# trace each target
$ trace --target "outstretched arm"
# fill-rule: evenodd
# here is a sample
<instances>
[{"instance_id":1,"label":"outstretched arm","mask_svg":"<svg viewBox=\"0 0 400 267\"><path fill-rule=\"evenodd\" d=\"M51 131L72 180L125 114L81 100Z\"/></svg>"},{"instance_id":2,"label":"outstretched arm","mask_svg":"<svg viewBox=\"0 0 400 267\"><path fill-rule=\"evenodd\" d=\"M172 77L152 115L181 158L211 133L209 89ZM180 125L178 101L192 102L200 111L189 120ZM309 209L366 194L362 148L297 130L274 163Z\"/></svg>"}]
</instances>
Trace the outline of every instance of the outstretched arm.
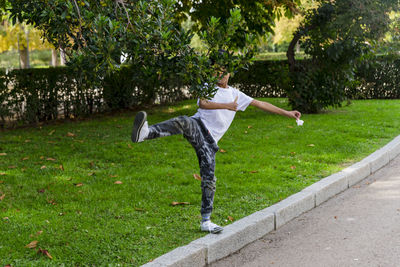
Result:
<instances>
[{"instance_id":1,"label":"outstretched arm","mask_svg":"<svg viewBox=\"0 0 400 267\"><path fill-rule=\"evenodd\" d=\"M237 101L238 97L236 97L234 101L229 103L221 103L211 102L202 98L199 102L199 107L203 109L227 109L233 111L237 111L237 105L238 107Z\"/></svg>"},{"instance_id":2,"label":"outstretched arm","mask_svg":"<svg viewBox=\"0 0 400 267\"><path fill-rule=\"evenodd\" d=\"M256 100L255 99L249 104L256 107L262 110L273 113L285 116L291 118L298 119L301 117L301 113L295 110L293 111L288 111L275 106L267 102Z\"/></svg>"}]
</instances>

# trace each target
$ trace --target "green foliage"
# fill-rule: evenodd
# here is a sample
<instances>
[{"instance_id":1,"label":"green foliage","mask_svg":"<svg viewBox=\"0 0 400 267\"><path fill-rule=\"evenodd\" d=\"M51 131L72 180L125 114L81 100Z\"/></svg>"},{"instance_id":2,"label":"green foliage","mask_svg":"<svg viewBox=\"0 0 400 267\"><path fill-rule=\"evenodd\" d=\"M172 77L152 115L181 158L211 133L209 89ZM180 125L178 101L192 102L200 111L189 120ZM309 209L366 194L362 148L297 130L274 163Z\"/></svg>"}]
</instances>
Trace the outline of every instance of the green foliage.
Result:
<instances>
[{"instance_id":1,"label":"green foliage","mask_svg":"<svg viewBox=\"0 0 400 267\"><path fill-rule=\"evenodd\" d=\"M137 69L132 65L119 68L111 75L106 75L98 87L84 79L76 79L77 75L74 69L69 67L17 70L6 73L0 71L0 122L3 126L7 121L17 122L23 124L54 120L60 118L81 117L97 112L128 108L149 103L149 99L157 100L158 103L171 103L188 97L183 91L186 85L180 80L173 76L158 87L151 87L145 84L135 76Z\"/></svg>"},{"instance_id":2,"label":"green foliage","mask_svg":"<svg viewBox=\"0 0 400 267\"><path fill-rule=\"evenodd\" d=\"M246 34L252 34L260 36L264 36L269 33L273 33L274 20L282 16L291 16L297 12L297 6L300 5L300 0L277 0L273 1L253 0L254 1L242 0L235 1L227 0L209 0L203 1L181 0L176 7L177 10L176 15L177 19L181 22L187 20L189 16L194 23L195 21L194 29L196 32L200 32L207 27L209 20L211 16L217 17L221 19L222 24L226 24L231 15L230 10L238 7L241 9L243 18L243 25L232 37L232 41L239 47L247 47Z\"/></svg>"},{"instance_id":3,"label":"green foliage","mask_svg":"<svg viewBox=\"0 0 400 267\"><path fill-rule=\"evenodd\" d=\"M190 85L189 89L193 96L208 98L215 93L214 85L218 78L213 74L218 66L212 65L208 57L216 57L218 49L223 47L228 51L227 56L217 58L218 65L229 66L229 70L240 68L252 57L255 39L247 34L245 38L246 44L240 52L229 40L241 29L242 19L239 9L228 10L230 18L223 23L213 16L209 21L209 27L205 27L202 36L209 49L203 54L196 53L189 45L194 34L190 31L185 31L173 18L177 1L173 0L151 1L124 1L106 0L102 1L86 0L63 1L55 0L42 1L32 0L17 0L12 2L11 14L13 19L24 20L42 30L47 40L54 45L63 49L69 57L69 65L73 67L76 73L80 73L83 77L76 77L98 87L106 75L110 75L121 66L121 55L126 58L125 64L135 66L135 80L142 80L144 85L148 86L147 91L152 93L154 88L159 88L174 75L184 83ZM217 33L225 31L224 38L215 39ZM153 100L155 96L149 96L149 102Z\"/></svg>"},{"instance_id":4,"label":"green foliage","mask_svg":"<svg viewBox=\"0 0 400 267\"><path fill-rule=\"evenodd\" d=\"M286 97L286 88L290 85L289 70L287 60L267 60L261 61L255 61L253 65L250 66L248 70L241 70L228 82L233 86L239 89L246 94L253 97Z\"/></svg>"},{"instance_id":5,"label":"green foliage","mask_svg":"<svg viewBox=\"0 0 400 267\"><path fill-rule=\"evenodd\" d=\"M351 85L354 79L354 71L358 63L363 61L370 54L374 52L375 40L380 39L388 28L389 22L388 10L399 7L397 1L380 1L360 0L354 1L338 0L333 2L329 1L324 2L318 9L309 11L304 22L295 34L288 52L293 86L288 88L288 96L292 107L304 112L315 113L328 106L339 106L345 98L345 89ZM293 46L299 39L306 54L310 56L311 60L309 64L296 64L293 57Z\"/></svg>"},{"instance_id":6,"label":"green foliage","mask_svg":"<svg viewBox=\"0 0 400 267\"><path fill-rule=\"evenodd\" d=\"M36 123L41 121L54 120L62 116L67 118L71 116L75 117L93 113L95 111L101 110L101 95L96 88L88 87L87 84L75 80L73 71L67 68L51 68L47 69L38 69L14 70L8 73L1 73L0 88L0 102L3 103L0 112L0 117L3 125L7 119L19 121L23 123Z\"/></svg>"},{"instance_id":7,"label":"green foliage","mask_svg":"<svg viewBox=\"0 0 400 267\"><path fill-rule=\"evenodd\" d=\"M346 88L346 97L353 99L400 99L400 58L397 56L389 55L387 56L379 56L370 58L357 66L355 73L356 80L350 88Z\"/></svg>"}]
</instances>

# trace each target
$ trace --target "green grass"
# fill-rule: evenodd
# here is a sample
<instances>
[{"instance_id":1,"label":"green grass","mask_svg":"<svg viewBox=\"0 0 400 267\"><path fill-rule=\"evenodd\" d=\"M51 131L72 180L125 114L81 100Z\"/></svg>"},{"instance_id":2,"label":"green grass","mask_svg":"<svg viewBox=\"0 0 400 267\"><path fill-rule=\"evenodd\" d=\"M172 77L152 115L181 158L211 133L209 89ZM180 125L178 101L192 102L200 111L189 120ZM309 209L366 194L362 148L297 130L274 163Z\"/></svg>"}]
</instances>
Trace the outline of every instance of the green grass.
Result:
<instances>
[{"instance_id":1,"label":"green grass","mask_svg":"<svg viewBox=\"0 0 400 267\"><path fill-rule=\"evenodd\" d=\"M35 51L30 51L30 64L32 68L35 68L48 67L51 61L51 50L33 50ZM0 68L7 69L15 69L19 68L19 56L18 51L9 51L0 54Z\"/></svg>"},{"instance_id":2,"label":"green grass","mask_svg":"<svg viewBox=\"0 0 400 267\"><path fill-rule=\"evenodd\" d=\"M287 60L286 52L264 52L256 55L256 59L259 60ZM296 59L304 59L305 57L304 51L299 53L296 53L295 56Z\"/></svg>"},{"instance_id":3,"label":"green grass","mask_svg":"<svg viewBox=\"0 0 400 267\"><path fill-rule=\"evenodd\" d=\"M120 114L99 116L88 120L49 125L36 128L25 128L0 132L0 195L5 197L0 203L0 265L26 266L61 265L102 265L107 264L140 265L206 234L199 232L199 214L201 194L200 183L192 175L199 172L195 152L181 135L157 139L137 144L130 144L130 133L134 112L125 112ZM236 220L273 204L301 190L305 187L361 159L387 143L400 133L400 123L398 119L400 100L369 101L356 101L350 106L316 115L303 115L304 126L297 127L294 120L262 112L251 107L245 112L239 112L231 127L218 145L227 152L217 154L216 174L218 178L213 221L223 225L229 224L228 215ZM195 101L185 101L170 107L160 107L148 111L150 124L183 114L192 115L196 109ZM274 104L287 109L287 101L283 99L267 99ZM36 252L39 248L48 250L54 260ZM39 241L35 249L24 248L33 240ZM190 205L172 206L173 201L190 202Z\"/></svg>"}]
</instances>

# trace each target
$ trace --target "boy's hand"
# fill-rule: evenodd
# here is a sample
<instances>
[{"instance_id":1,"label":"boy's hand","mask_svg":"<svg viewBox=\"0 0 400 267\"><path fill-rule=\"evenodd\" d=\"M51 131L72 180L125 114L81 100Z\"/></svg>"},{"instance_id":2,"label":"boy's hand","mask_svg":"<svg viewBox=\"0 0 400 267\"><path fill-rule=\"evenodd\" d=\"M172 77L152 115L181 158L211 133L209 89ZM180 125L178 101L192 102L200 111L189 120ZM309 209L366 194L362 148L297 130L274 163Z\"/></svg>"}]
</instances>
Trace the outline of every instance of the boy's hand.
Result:
<instances>
[{"instance_id":1,"label":"boy's hand","mask_svg":"<svg viewBox=\"0 0 400 267\"><path fill-rule=\"evenodd\" d=\"M296 119L296 120L300 119L301 115L301 113L299 111L295 110L293 111L288 111L287 113L287 117Z\"/></svg>"},{"instance_id":2,"label":"boy's hand","mask_svg":"<svg viewBox=\"0 0 400 267\"><path fill-rule=\"evenodd\" d=\"M234 101L230 103L226 103L226 109L233 111L237 111L238 104L237 103L238 96L237 95Z\"/></svg>"}]
</instances>

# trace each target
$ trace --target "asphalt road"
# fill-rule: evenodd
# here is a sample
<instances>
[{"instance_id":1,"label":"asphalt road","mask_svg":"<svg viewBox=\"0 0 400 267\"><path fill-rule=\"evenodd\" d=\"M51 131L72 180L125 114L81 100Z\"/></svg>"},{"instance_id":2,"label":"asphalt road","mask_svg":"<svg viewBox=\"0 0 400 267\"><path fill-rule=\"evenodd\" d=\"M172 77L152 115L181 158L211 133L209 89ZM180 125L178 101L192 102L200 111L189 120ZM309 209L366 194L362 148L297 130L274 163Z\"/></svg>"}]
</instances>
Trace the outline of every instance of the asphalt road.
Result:
<instances>
[{"instance_id":1,"label":"asphalt road","mask_svg":"<svg viewBox=\"0 0 400 267\"><path fill-rule=\"evenodd\" d=\"M331 266L339 267L350 266L365 266L400 267L400 157L397 157L386 166L358 184L290 222L279 229L248 245L236 253L209 266L212 267L227 267L280 266L311 267L316 266L320 267Z\"/></svg>"}]
</instances>

